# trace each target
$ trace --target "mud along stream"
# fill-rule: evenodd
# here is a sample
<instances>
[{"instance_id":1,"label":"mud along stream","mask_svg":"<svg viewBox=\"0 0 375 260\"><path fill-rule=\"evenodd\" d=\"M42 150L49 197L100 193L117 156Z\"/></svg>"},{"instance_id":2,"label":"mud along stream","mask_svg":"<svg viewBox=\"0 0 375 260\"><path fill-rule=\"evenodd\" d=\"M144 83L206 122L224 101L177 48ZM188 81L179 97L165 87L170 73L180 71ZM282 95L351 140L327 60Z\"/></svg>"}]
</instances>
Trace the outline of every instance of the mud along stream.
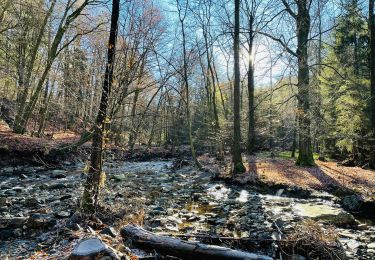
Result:
<instances>
[{"instance_id":1,"label":"mud along stream","mask_svg":"<svg viewBox=\"0 0 375 260\"><path fill-rule=\"evenodd\" d=\"M189 166L176 169L172 169L173 161L148 161L146 162L111 162L106 164L107 187L103 194L104 204L117 208L125 207L144 212L144 227L153 232L171 235L185 235L193 237L210 235L215 236L239 238L247 238L249 242L247 248L270 255L273 253L272 241L277 240L292 232L301 221L309 219L320 220L324 229L332 224L338 234L341 243L348 257L354 259L375 259L375 227L371 221L366 219L354 219L352 215L343 210L337 202L337 198L328 194L315 192L307 199L287 197L281 189L271 194L263 194L250 187L240 187L212 180L212 173L199 171ZM38 251L43 251L50 255L59 255L58 251L75 239L74 232L81 227L72 224L72 215L77 204L77 200L82 192L85 176L82 172L84 164L70 165L66 162L66 168L55 170L49 170L43 167L10 167L2 169L0 180L0 251L2 255L28 257ZM228 246L237 246L232 243Z\"/></svg>"}]
</instances>

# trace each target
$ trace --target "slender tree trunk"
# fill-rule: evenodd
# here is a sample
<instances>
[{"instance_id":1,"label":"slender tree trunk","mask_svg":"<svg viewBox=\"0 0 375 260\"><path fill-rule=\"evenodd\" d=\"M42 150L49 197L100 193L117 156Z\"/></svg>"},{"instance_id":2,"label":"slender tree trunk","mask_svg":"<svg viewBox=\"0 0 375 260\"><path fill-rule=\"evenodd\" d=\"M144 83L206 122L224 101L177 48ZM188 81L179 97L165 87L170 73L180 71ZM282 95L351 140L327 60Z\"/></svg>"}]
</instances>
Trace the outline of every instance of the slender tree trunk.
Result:
<instances>
[{"instance_id":1,"label":"slender tree trunk","mask_svg":"<svg viewBox=\"0 0 375 260\"><path fill-rule=\"evenodd\" d=\"M50 82L50 78L48 77L46 82L44 96L43 102L42 106L40 110L41 111L40 116L39 127L37 135L38 137L42 137L44 135L44 131L45 127L47 114L48 110L49 102L53 94L52 90L50 92L50 86L49 88ZM52 19L49 19L48 34L48 49L50 49L51 45L51 37L52 23ZM52 89L53 89L54 84L53 80Z\"/></svg>"},{"instance_id":2,"label":"slender tree trunk","mask_svg":"<svg viewBox=\"0 0 375 260\"><path fill-rule=\"evenodd\" d=\"M249 47L249 51L248 72L248 108L248 126L247 147L247 151L249 155L254 154L255 150L255 124L254 101L254 75L253 54L252 56L253 48L254 35L253 28L253 16L251 15L249 19L249 28L250 30L248 43Z\"/></svg>"},{"instance_id":3,"label":"slender tree trunk","mask_svg":"<svg viewBox=\"0 0 375 260\"><path fill-rule=\"evenodd\" d=\"M136 134L137 136L136 129L135 117L136 115L136 108L140 90L138 89L137 88L134 92L133 105L132 104L131 117L131 128L129 136L128 146L131 152L133 151L136 140Z\"/></svg>"},{"instance_id":4,"label":"slender tree trunk","mask_svg":"<svg viewBox=\"0 0 375 260\"><path fill-rule=\"evenodd\" d=\"M295 119L295 120L293 132L293 139L291 153L291 157L294 158L295 158L296 149L297 143L297 138L298 130L297 132L298 126L298 117L296 114Z\"/></svg>"},{"instance_id":5,"label":"slender tree trunk","mask_svg":"<svg viewBox=\"0 0 375 260\"><path fill-rule=\"evenodd\" d=\"M271 158L272 157L274 156L273 145L274 147L274 143L273 120L273 78L273 70L272 65L271 63L270 72L270 85L269 108L268 112L269 128L269 146L271 154ZM270 59L272 62L272 54L270 51Z\"/></svg>"},{"instance_id":6,"label":"slender tree trunk","mask_svg":"<svg viewBox=\"0 0 375 260\"><path fill-rule=\"evenodd\" d=\"M189 85L187 67L188 66L187 61L186 40L184 18L185 20L186 14L184 12L183 17L181 17L181 11L179 7L179 15L181 26L182 33L183 61L183 78L185 86L186 98L185 96L187 120L188 126L188 130L189 140L192 157L195 163L198 168L202 168L202 166L198 160L196 154L192 132L192 123L190 105L190 96ZM186 8L185 11L186 13Z\"/></svg>"},{"instance_id":7,"label":"slender tree trunk","mask_svg":"<svg viewBox=\"0 0 375 260\"><path fill-rule=\"evenodd\" d=\"M18 66L17 71L18 81L17 102L17 110L15 118L15 120L13 123L13 130L16 132L20 132L18 128L17 130L18 125L21 120L22 113L23 113L26 102L28 91L25 82L25 74L26 52L25 54L26 49L25 42L24 44L23 40L19 40L18 53L19 57L18 58Z\"/></svg>"},{"instance_id":8,"label":"slender tree trunk","mask_svg":"<svg viewBox=\"0 0 375 260\"><path fill-rule=\"evenodd\" d=\"M369 0L369 21L370 43L370 62L371 84L371 130L372 134L370 138L372 138L372 142L369 142L372 144L370 148L371 149L370 160L370 167L374 169L375 169L375 23L374 4L374 0Z\"/></svg>"},{"instance_id":9,"label":"slender tree trunk","mask_svg":"<svg viewBox=\"0 0 375 260\"><path fill-rule=\"evenodd\" d=\"M298 8L298 14L296 19L297 23L297 37L298 75L298 105L299 127L299 154L296 163L297 165L306 166L310 166L314 165L311 143L310 122L310 107L309 78L308 55L307 49L310 26L310 18L308 6L308 1L302 0L297 2Z\"/></svg>"},{"instance_id":10,"label":"slender tree trunk","mask_svg":"<svg viewBox=\"0 0 375 260\"><path fill-rule=\"evenodd\" d=\"M213 111L215 126L215 133L218 138L218 147L217 151L218 153L218 157L216 157L220 160L224 160L224 147L222 138L220 138L220 128L221 130L218 112L217 105L216 100L217 102L216 93L216 87L218 87L218 81L216 81L215 73L213 67L212 62L211 49L208 42L208 34L204 26L203 25L203 29L204 33L203 32L205 42L206 52L207 63L211 78L212 86L212 103Z\"/></svg>"},{"instance_id":11,"label":"slender tree trunk","mask_svg":"<svg viewBox=\"0 0 375 260\"><path fill-rule=\"evenodd\" d=\"M215 69L214 71L215 73L216 82L218 82L218 88L220 95L222 107L223 107L224 117L227 121L228 117L228 113L225 102L223 91L222 91L219 83L218 74L216 68L214 57L212 59L212 64Z\"/></svg>"},{"instance_id":12,"label":"slender tree trunk","mask_svg":"<svg viewBox=\"0 0 375 260\"><path fill-rule=\"evenodd\" d=\"M115 58L116 44L117 33L119 13L119 4L120 0L113 0L110 31L107 54L107 64L105 72L101 99L92 140L91 162L82 200L82 206L83 210L90 213L94 211L98 202L99 190L105 177L102 171L104 138L104 134L107 116L107 111L111 89L113 82L113 70Z\"/></svg>"},{"instance_id":13,"label":"slender tree trunk","mask_svg":"<svg viewBox=\"0 0 375 260\"><path fill-rule=\"evenodd\" d=\"M241 86L239 56L239 38L240 16L240 0L235 0L235 16L234 39L234 80L233 103L233 108L234 114L233 121L234 119L233 126L233 135L232 152L233 174L241 173L246 170L244 166L242 161L241 148L240 108L240 88Z\"/></svg>"},{"instance_id":14,"label":"slender tree trunk","mask_svg":"<svg viewBox=\"0 0 375 260\"><path fill-rule=\"evenodd\" d=\"M316 112L318 120L318 123L322 122L322 118L323 116L321 111L322 103L322 95L320 86L321 81L320 79L322 72L322 53L323 47L322 34L323 34L321 10L322 11L321 1L318 1L318 27L319 35L317 60L318 60L317 74L316 78L317 84L317 105L316 103L317 108ZM319 159L320 159L324 160L325 156L325 146L326 140L325 142L326 136L325 129L323 129L319 127L317 131L317 132L319 136L318 145Z\"/></svg>"},{"instance_id":15,"label":"slender tree trunk","mask_svg":"<svg viewBox=\"0 0 375 260\"><path fill-rule=\"evenodd\" d=\"M46 123L47 114L50 100L53 92L49 90L49 80L47 80L45 90L43 102L40 114L40 118L38 131L37 135L38 137L42 137L44 135L44 131Z\"/></svg>"}]
</instances>

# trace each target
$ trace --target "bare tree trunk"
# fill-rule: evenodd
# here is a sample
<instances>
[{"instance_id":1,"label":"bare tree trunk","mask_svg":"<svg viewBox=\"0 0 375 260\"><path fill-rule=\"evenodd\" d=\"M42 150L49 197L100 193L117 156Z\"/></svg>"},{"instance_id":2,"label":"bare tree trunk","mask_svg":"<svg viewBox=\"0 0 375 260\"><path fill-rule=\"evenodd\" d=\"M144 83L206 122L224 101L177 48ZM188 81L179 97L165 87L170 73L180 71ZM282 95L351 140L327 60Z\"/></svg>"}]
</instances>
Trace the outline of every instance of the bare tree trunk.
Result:
<instances>
[{"instance_id":1,"label":"bare tree trunk","mask_svg":"<svg viewBox=\"0 0 375 260\"><path fill-rule=\"evenodd\" d=\"M234 39L234 89L233 98L234 114L233 121L234 119L233 130L232 157L233 169L232 167L233 174L241 173L246 170L244 166L242 161L241 148L240 108L240 87L241 82L240 75L239 52L239 38L240 16L240 0L235 0L235 16Z\"/></svg>"},{"instance_id":2,"label":"bare tree trunk","mask_svg":"<svg viewBox=\"0 0 375 260\"><path fill-rule=\"evenodd\" d=\"M297 132L298 126L298 117L296 114L295 119L293 134L293 139L291 153L291 157L294 158L295 158L296 149L297 143L297 138L298 130Z\"/></svg>"},{"instance_id":3,"label":"bare tree trunk","mask_svg":"<svg viewBox=\"0 0 375 260\"><path fill-rule=\"evenodd\" d=\"M269 127L269 146L271 157L275 156L274 155L274 142L273 119L274 119L273 114L273 72L272 63L271 63L270 72L270 86L269 105L268 113ZM270 51L270 59L271 61L272 62L272 54Z\"/></svg>"},{"instance_id":4,"label":"bare tree trunk","mask_svg":"<svg viewBox=\"0 0 375 260\"><path fill-rule=\"evenodd\" d=\"M217 148L218 154L217 158L220 160L224 160L224 147L222 138L220 138L220 132L221 128L219 118L217 106L216 90L217 86L219 89L219 82L217 77L215 77L215 72L213 68L213 64L212 59L213 59L210 45L208 41L209 32L209 28L207 28L203 24L203 34L205 42L206 51L207 65L210 73L212 85L212 101L213 113L215 125L215 133L218 138L218 146ZM222 94L221 91L220 94ZM225 109L225 107L222 108Z\"/></svg>"},{"instance_id":5,"label":"bare tree trunk","mask_svg":"<svg viewBox=\"0 0 375 260\"><path fill-rule=\"evenodd\" d=\"M82 200L82 207L85 212L93 212L98 202L99 190L101 182L104 178L102 170L103 156L104 134L107 116L107 111L109 100L108 100L113 82L113 70L115 58L117 33L119 13L119 4L120 0L113 0L109 41L108 40L107 60L107 64L105 72L100 105L97 117L92 140L91 162Z\"/></svg>"},{"instance_id":6,"label":"bare tree trunk","mask_svg":"<svg viewBox=\"0 0 375 260\"><path fill-rule=\"evenodd\" d=\"M45 127L47 114L48 110L49 102L53 94L53 90L54 82L53 80L52 88L51 92L49 87L50 83L50 79L48 76L45 87L44 97L40 111L40 115L39 128L37 134L38 137L42 137L44 135L44 131ZM48 34L48 49L50 49L51 45L51 37L52 23L52 19L49 19ZM50 95L49 93L50 90Z\"/></svg>"},{"instance_id":7,"label":"bare tree trunk","mask_svg":"<svg viewBox=\"0 0 375 260\"><path fill-rule=\"evenodd\" d=\"M184 15L181 12L181 6L179 5L179 1L177 0L178 9L179 13L179 18L181 25L182 34L183 54L183 78L185 86L186 94L185 100L186 104L186 110L188 125L188 131L190 147L192 157L195 163L198 168L202 168L202 166L198 160L197 158L195 149L194 144L192 132L192 121L191 117L190 100L189 82L188 78L187 67L188 66L187 61L186 40L185 29L184 20L186 16L186 14L187 6L186 6ZM186 5L188 4L187 2Z\"/></svg>"},{"instance_id":8,"label":"bare tree trunk","mask_svg":"<svg viewBox=\"0 0 375 260\"><path fill-rule=\"evenodd\" d=\"M255 129L254 96L254 75L253 54L252 56L253 48L254 35L253 28L253 23L254 18L253 15L250 15L249 20L249 30L250 30L248 43L249 47L249 51L248 72L248 108L248 127L247 146L247 150L248 154L254 154L255 150Z\"/></svg>"},{"instance_id":9,"label":"bare tree trunk","mask_svg":"<svg viewBox=\"0 0 375 260\"><path fill-rule=\"evenodd\" d=\"M131 152L133 151L136 140L136 122L135 124L136 108L140 90L138 89L137 88L134 92L134 96L133 101L131 113L131 126L128 143L128 146Z\"/></svg>"},{"instance_id":10,"label":"bare tree trunk","mask_svg":"<svg viewBox=\"0 0 375 260\"><path fill-rule=\"evenodd\" d=\"M298 105L299 127L299 154L296 163L297 165L306 166L310 166L314 165L314 162L311 144L310 121L310 113L309 78L308 55L307 49L310 26L309 4L307 0L297 1L298 13L296 18L297 24L297 37L298 77Z\"/></svg>"},{"instance_id":11,"label":"bare tree trunk","mask_svg":"<svg viewBox=\"0 0 375 260\"><path fill-rule=\"evenodd\" d=\"M370 146L371 151L370 158L370 166L371 168L375 168L375 25L374 4L374 0L369 0L369 21L370 43L370 62L371 84L371 130L372 134L370 138L372 138L371 147Z\"/></svg>"},{"instance_id":12,"label":"bare tree trunk","mask_svg":"<svg viewBox=\"0 0 375 260\"><path fill-rule=\"evenodd\" d=\"M40 112L40 117L39 126L37 134L38 137L42 137L44 135L44 131L46 123L47 114L50 100L52 96L53 91L50 91L49 88L49 80L47 80L45 90L43 102Z\"/></svg>"}]
</instances>

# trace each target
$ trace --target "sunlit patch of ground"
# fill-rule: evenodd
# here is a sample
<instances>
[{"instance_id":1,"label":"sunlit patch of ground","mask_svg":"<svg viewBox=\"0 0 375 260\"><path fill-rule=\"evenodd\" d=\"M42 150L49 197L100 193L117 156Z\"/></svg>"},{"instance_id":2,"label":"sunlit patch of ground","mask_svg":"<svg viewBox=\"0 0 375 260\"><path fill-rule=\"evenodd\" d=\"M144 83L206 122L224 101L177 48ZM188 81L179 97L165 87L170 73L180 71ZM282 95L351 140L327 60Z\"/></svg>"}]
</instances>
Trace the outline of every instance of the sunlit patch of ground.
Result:
<instances>
[{"instance_id":1,"label":"sunlit patch of ground","mask_svg":"<svg viewBox=\"0 0 375 260\"><path fill-rule=\"evenodd\" d=\"M25 152L30 151L30 152L47 150L57 146L61 144L67 144L72 143L76 141L80 138L80 135L71 131L67 131L53 132L47 132L43 138L39 138L28 135L22 135L13 133L12 131L6 124L0 123L0 142L1 140L0 148L10 151L23 151Z\"/></svg>"},{"instance_id":2,"label":"sunlit patch of ground","mask_svg":"<svg viewBox=\"0 0 375 260\"><path fill-rule=\"evenodd\" d=\"M368 197L375 197L375 171L359 168L361 167L350 167L340 166L335 162L324 162L316 160L316 167L302 167L296 166L294 160L282 158L268 158L261 156L263 157L249 157L247 167L251 173L255 173L262 182L276 184L283 184L305 188L309 188L323 190L330 190L335 187L358 192Z\"/></svg>"}]
</instances>

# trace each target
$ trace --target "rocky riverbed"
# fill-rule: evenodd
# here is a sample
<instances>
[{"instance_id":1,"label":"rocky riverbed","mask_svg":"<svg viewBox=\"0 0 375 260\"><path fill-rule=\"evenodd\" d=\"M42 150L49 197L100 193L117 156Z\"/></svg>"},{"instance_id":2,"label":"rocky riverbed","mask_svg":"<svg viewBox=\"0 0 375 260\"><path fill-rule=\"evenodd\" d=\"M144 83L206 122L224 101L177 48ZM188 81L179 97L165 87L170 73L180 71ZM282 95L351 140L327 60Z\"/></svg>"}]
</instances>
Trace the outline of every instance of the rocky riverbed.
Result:
<instances>
[{"instance_id":1,"label":"rocky riverbed","mask_svg":"<svg viewBox=\"0 0 375 260\"><path fill-rule=\"evenodd\" d=\"M125 212L121 217L121 207L133 209L148 230L163 234L206 239L207 235L224 237L220 242L228 245L260 252L271 256L277 252L277 241L286 237L295 231L297 226L309 219L318 220L323 231L333 226L344 251L349 259L375 259L375 227L371 221L364 219L356 219L341 208L336 197L326 193L313 192L308 199L286 197L286 192L281 189L271 194L263 194L250 187L231 185L221 181L212 181L213 174L209 171L199 171L190 166L173 169L173 161L119 162L114 161L106 163L107 186L103 194L103 203L119 212L110 224L118 228L126 219ZM85 178L83 163L72 165L66 161L64 168L51 170L45 167L9 167L0 169L0 258L19 256L25 258L38 252L42 252L46 255L57 256L62 249L67 250L79 239L78 231L96 234L107 227L106 222L84 229L75 222L77 218L76 210ZM116 236L116 230L107 229L111 236ZM102 217L108 221L112 217L108 215Z\"/></svg>"}]
</instances>

